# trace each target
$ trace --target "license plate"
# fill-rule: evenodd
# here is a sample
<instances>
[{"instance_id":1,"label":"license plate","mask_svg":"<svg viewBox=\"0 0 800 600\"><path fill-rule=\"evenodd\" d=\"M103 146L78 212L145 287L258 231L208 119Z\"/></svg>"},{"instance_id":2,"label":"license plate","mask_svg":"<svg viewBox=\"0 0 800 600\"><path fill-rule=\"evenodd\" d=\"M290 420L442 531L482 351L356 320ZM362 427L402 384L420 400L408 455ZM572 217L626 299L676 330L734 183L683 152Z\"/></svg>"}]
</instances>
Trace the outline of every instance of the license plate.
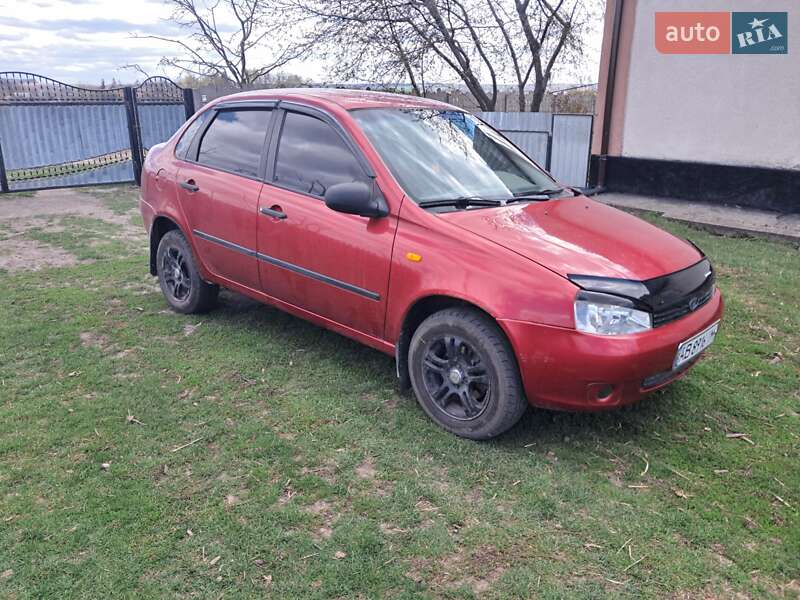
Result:
<instances>
[{"instance_id":1,"label":"license plate","mask_svg":"<svg viewBox=\"0 0 800 600\"><path fill-rule=\"evenodd\" d=\"M713 342L717 333L719 326L719 320L705 330L683 342L679 344L673 365L673 369L677 368L696 357Z\"/></svg>"}]
</instances>

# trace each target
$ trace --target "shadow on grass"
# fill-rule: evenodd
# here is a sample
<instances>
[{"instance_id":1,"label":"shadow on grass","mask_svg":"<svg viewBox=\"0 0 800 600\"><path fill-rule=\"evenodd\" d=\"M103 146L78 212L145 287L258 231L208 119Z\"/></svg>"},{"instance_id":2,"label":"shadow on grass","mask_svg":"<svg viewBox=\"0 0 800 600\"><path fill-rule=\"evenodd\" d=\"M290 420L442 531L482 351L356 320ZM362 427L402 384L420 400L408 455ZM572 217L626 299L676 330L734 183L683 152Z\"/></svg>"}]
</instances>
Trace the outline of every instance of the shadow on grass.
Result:
<instances>
[{"instance_id":1,"label":"shadow on grass","mask_svg":"<svg viewBox=\"0 0 800 600\"><path fill-rule=\"evenodd\" d=\"M556 446L571 442L626 441L637 439L646 429L660 420L665 411L676 410L675 404L680 401L680 391L672 387L649 394L641 403L628 407L599 412L581 413L561 412L530 407L519 422L510 430L489 443L505 450L523 449L525 445L535 441L540 446ZM351 369L357 364L360 377L368 377L389 391L395 391L408 402L417 405L412 391L399 392L395 375L395 366L393 358L350 339L277 309L236 293L225 290L220 293L220 307L212 313L214 318L228 320L233 325L263 328L264 334L284 341L287 346L295 346L297 350L303 349L311 343L319 353L340 362L342 369ZM419 419L428 419L420 408ZM442 430L442 435L452 435Z\"/></svg>"}]
</instances>

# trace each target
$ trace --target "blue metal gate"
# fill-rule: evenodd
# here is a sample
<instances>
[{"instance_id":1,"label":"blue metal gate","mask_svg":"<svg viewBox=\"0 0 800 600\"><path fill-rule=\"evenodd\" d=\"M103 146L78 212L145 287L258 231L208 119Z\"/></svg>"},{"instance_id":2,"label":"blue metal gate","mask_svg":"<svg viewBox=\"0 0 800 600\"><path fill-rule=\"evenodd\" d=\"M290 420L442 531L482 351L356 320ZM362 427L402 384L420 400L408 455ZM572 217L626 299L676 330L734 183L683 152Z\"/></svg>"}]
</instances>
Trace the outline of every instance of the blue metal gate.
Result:
<instances>
[{"instance_id":1,"label":"blue metal gate","mask_svg":"<svg viewBox=\"0 0 800 600\"><path fill-rule=\"evenodd\" d=\"M0 77L0 192L16 191L125 182L140 182L142 160L149 148L169 138L194 111L192 91L181 88L168 79L161 77L150 78L138 86L103 89L77 87L34 74L19 72L1 72Z\"/></svg>"}]
</instances>

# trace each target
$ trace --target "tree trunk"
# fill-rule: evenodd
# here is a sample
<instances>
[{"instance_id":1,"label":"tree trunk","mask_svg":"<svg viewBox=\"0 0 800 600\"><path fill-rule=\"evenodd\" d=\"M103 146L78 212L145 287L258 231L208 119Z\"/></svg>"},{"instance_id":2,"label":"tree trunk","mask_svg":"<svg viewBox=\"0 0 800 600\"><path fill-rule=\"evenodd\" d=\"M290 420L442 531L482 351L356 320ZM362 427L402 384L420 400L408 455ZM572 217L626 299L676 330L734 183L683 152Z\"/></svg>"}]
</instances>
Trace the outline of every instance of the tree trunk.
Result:
<instances>
[{"instance_id":1,"label":"tree trunk","mask_svg":"<svg viewBox=\"0 0 800 600\"><path fill-rule=\"evenodd\" d=\"M524 82L518 84L518 100L519 112L526 112L525 86Z\"/></svg>"},{"instance_id":2,"label":"tree trunk","mask_svg":"<svg viewBox=\"0 0 800 600\"><path fill-rule=\"evenodd\" d=\"M534 89L530 106L530 112L539 112L546 93L547 86L547 82L541 79L537 79Z\"/></svg>"}]
</instances>

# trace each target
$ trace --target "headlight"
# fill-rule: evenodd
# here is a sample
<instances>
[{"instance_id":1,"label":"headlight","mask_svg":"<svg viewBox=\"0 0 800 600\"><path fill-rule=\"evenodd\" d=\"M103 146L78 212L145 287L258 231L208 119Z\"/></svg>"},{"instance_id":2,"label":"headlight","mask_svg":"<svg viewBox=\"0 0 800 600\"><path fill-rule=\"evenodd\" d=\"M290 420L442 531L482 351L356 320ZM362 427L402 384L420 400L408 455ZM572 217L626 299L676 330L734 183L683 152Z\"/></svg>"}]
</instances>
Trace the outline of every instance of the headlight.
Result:
<instances>
[{"instance_id":1,"label":"headlight","mask_svg":"<svg viewBox=\"0 0 800 600\"><path fill-rule=\"evenodd\" d=\"M641 332L652 328L651 313L634 308L633 302L625 298L604 294L595 293L579 292L574 305L576 327L578 331L601 335L623 335Z\"/></svg>"}]
</instances>

